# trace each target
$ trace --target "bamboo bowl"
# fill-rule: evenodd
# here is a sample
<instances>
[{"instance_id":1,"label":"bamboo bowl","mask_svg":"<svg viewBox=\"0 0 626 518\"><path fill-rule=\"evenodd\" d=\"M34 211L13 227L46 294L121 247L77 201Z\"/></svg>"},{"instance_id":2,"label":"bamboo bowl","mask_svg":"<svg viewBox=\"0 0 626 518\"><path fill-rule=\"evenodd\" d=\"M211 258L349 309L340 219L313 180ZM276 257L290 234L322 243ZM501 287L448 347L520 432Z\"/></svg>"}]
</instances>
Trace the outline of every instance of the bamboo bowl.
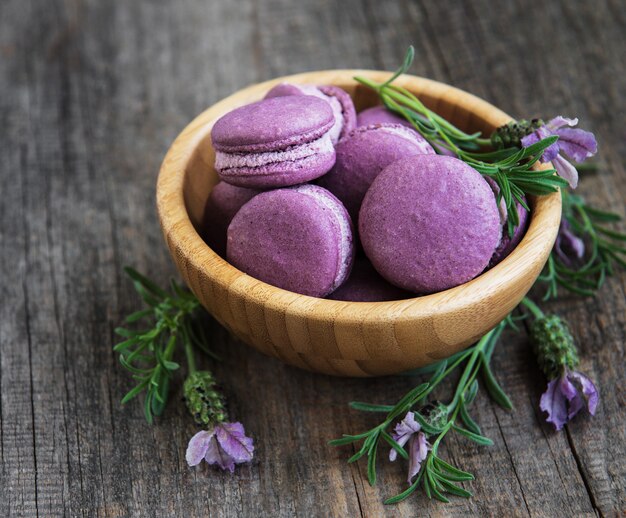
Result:
<instances>
[{"instance_id":1,"label":"bamboo bowl","mask_svg":"<svg viewBox=\"0 0 626 518\"><path fill-rule=\"evenodd\" d=\"M519 246L501 263L468 283L436 294L400 301L368 303L344 302L314 298L279 289L246 275L220 257L201 239L199 232L205 201L218 178L213 168L214 156L209 135L214 122L228 111L262 98L273 85L282 81L316 84L334 84L346 90L352 97L358 110L377 104L376 94L353 81L353 75L363 75L382 82L390 75L386 72L359 70L332 70L286 76L245 88L210 107L191 122L176 139L164 159L157 182L157 205L163 234L177 268L187 284L210 314L238 338L266 354L303 369L334 375L360 377L391 374L422 366L446 358L471 344L502 320L521 300L535 281L548 257L557 233L560 221L561 202L559 193L530 200L532 215L528 231ZM425 104L462 129L487 133L511 120L510 116L475 96L441 83L413 76L402 76L396 82L418 96Z\"/></svg>"}]
</instances>

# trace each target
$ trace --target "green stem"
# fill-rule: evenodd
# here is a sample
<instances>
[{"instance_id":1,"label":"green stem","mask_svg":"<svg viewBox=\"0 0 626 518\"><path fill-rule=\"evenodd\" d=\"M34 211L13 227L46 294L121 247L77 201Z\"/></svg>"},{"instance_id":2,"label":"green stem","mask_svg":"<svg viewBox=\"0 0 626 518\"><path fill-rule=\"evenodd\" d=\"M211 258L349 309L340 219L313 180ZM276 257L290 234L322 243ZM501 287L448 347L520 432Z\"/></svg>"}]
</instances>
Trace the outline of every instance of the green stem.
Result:
<instances>
[{"instance_id":1,"label":"green stem","mask_svg":"<svg viewBox=\"0 0 626 518\"><path fill-rule=\"evenodd\" d=\"M456 415L458 404L467 389L477 376L479 369L474 367L479 358L480 354L483 353L497 329L499 329L499 326L496 327L483 336L480 341L476 344L460 379L457 385L457 389L455 393L452 401L448 406L448 411L451 412L454 410Z\"/></svg>"},{"instance_id":2,"label":"green stem","mask_svg":"<svg viewBox=\"0 0 626 518\"><path fill-rule=\"evenodd\" d=\"M527 297L524 297L521 302L522 305L526 306L537 319L544 318L545 316L543 312L532 300Z\"/></svg>"},{"instance_id":3,"label":"green stem","mask_svg":"<svg viewBox=\"0 0 626 518\"><path fill-rule=\"evenodd\" d=\"M193 347L188 335L185 329L183 328L184 347L188 368L188 375L195 373L197 370L194 352L193 351Z\"/></svg>"}]
</instances>

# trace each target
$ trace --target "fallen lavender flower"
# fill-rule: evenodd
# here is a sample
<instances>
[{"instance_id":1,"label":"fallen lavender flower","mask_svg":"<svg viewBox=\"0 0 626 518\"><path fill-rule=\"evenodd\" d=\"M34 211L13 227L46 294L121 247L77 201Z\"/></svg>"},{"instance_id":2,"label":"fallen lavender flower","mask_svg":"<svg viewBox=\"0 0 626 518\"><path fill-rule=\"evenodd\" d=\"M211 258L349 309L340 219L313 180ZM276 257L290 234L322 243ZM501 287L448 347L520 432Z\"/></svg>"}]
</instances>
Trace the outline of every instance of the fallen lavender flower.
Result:
<instances>
[{"instance_id":1,"label":"fallen lavender flower","mask_svg":"<svg viewBox=\"0 0 626 518\"><path fill-rule=\"evenodd\" d=\"M203 430L195 434L190 441L186 453L186 461L191 467L199 464L203 459L210 465L216 465L224 470L228 470L232 473L236 464L246 463L252 461L254 448L252 439L246 436L243 425L238 422L232 423L224 422L218 424L209 430Z\"/></svg>"},{"instance_id":2,"label":"fallen lavender flower","mask_svg":"<svg viewBox=\"0 0 626 518\"><path fill-rule=\"evenodd\" d=\"M546 315L533 303L525 297L523 303L533 314L536 318L531 327L531 339L539 366L549 380L546 391L542 394L540 402L540 409L548 413L547 422L552 423L557 431L562 429L565 424L586 407L590 414L594 416L599 400L599 393L594 383L586 376L574 370L580 364L575 344L566 322L561 318L555 315Z\"/></svg>"},{"instance_id":3,"label":"fallen lavender flower","mask_svg":"<svg viewBox=\"0 0 626 518\"><path fill-rule=\"evenodd\" d=\"M246 463L252 461L254 448L253 440L246 435L243 425L238 422L227 422L227 415L223 396L217 388L213 375L207 371L195 371L195 365L190 365L191 372L184 384L184 397L189 411L197 423L208 427L208 430L202 430L195 434L189 442L186 453L186 461L191 466L198 465L203 459L210 465L216 465L224 470L228 470L232 473L236 464Z\"/></svg>"},{"instance_id":4,"label":"fallen lavender flower","mask_svg":"<svg viewBox=\"0 0 626 518\"><path fill-rule=\"evenodd\" d=\"M583 162L597 152L597 143L593 133L574 127L579 123L577 118L572 119L561 116L557 116L521 139L521 147L528 147L546 138L553 136L560 137L557 141L545 149L541 158L541 162L552 162L559 176L567 180L571 188L576 188L578 181L578 172L574 166L560 154L560 152L579 163Z\"/></svg>"},{"instance_id":5,"label":"fallen lavender flower","mask_svg":"<svg viewBox=\"0 0 626 518\"><path fill-rule=\"evenodd\" d=\"M589 378L578 372L565 369L561 376L549 382L547 389L542 396L540 402L540 409L548 413L547 422L554 424L556 430L561 430L566 422L573 418L585 405L591 415L595 415L596 408L599 400L599 394L594 384Z\"/></svg>"}]
</instances>

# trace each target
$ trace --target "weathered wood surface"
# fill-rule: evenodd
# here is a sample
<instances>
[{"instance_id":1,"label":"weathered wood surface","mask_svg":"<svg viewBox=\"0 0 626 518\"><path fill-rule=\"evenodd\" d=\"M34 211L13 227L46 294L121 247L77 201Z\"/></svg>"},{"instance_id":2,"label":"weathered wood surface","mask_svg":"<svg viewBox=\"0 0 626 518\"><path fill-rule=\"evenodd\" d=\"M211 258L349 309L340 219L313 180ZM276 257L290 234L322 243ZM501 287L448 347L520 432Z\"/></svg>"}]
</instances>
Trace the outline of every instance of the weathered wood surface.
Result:
<instances>
[{"instance_id":1,"label":"weathered wood surface","mask_svg":"<svg viewBox=\"0 0 626 518\"><path fill-rule=\"evenodd\" d=\"M208 105L244 85L287 73L326 68L395 68L409 42L415 44L418 58L412 72L450 83L482 96L515 116L576 115L599 136L603 172L582 179L581 192L603 206L625 214L624 128L626 80L623 57L626 23L622 2L488 2L347 0L331 2L181 0L176 2L49 0L7 0L0 3L0 195L0 460L0 516L385 516L531 515L540 516L618 515L626 511L626 454L624 345L626 332L626 274L610 279L597 299L564 298L550 307L570 319L582 348L583 367L601 386L602 400L596 419L578 418L559 435L542 421L537 404L544 382L532 360L525 335L510 336L495 357L503 387L513 396L516 412L505 412L480 396L476 412L484 431L496 442L490 449L455 440L449 442L445 454L477 475L473 500L454 499L447 507L418 495L391 509L380 502L404 486L404 468L386 464L374 489L363 482L364 466L344 464L348 451L329 448L326 440L370 426L376 418L347 410L346 403L354 398L391 403L413 384L407 377L367 380L336 379L302 372L260 355L236 341L214 323L208 323L215 347L226 359L214 369L226 383L233 414L244 422L258 444L254 463L231 475L204 468L189 470L184 462L184 448L195 427L175 403L155 427L144 423L139 402L123 407L118 402L131 383L111 350L114 326L139 303L121 269L127 263L163 282L175 273L160 236L154 205L155 176L167 147L186 122Z\"/></svg>"}]
</instances>

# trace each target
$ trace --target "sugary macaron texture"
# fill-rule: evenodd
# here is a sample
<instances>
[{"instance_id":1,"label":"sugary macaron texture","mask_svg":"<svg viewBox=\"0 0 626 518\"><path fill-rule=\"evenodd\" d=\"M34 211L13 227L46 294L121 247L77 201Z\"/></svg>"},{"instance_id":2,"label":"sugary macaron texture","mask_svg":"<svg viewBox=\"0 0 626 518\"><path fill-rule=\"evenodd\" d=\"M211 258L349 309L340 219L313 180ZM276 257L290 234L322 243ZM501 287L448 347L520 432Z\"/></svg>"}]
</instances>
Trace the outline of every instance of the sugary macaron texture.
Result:
<instances>
[{"instance_id":1,"label":"sugary macaron texture","mask_svg":"<svg viewBox=\"0 0 626 518\"><path fill-rule=\"evenodd\" d=\"M379 105L360 111L357 117L357 126L365 126L373 124L400 124L412 129L414 129L412 124L405 118L389 110L384 105ZM456 157L454 153L442 146L434 142L433 146L439 154Z\"/></svg>"},{"instance_id":2,"label":"sugary macaron texture","mask_svg":"<svg viewBox=\"0 0 626 518\"><path fill-rule=\"evenodd\" d=\"M400 124L409 128L413 129L412 124L407 119L392 112L382 105L378 105L373 107L365 109L357 114L357 126L366 126L376 124Z\"/></svg>"},{"instance_id":3,"label":"sugary macaron texture","mask_svg":"<svg viewBox=\"0 0 626 518\"><path fill-rule=\"evenodd\" d=\"M359 216L359 233L364 250L377 271L392 284L415 293L424 294L445 290L468 281L483 272L501 239L500 217L493 192L488 184L477 171L458 159L439 155L417 155L394 162L378 175L365 196Z\"/></svg>"},{"instance_id":4,"label":"sugary macaron texture","mask_svg":"<svg viewBox=\"0 0 626 518\"><path fill-rule=\"evenodd\" d=\"M363 257L358 257L355 262L349 277L340 287L328 296L329 299L341 301L366 302L376 302L400 300L408 298L414 297L414 294L401 289L389 283L378 274L367 258Z\"/></svg>"},{"instance_id":5,"label":"sugary macaron texture","mask_svg":"<svg viewBox=\"0 0 626 518\"><path fill-rule=\"evenodd\" d=\"M269 90L265 97L266 99L275 97L299 95L309 95L317 97L328 102L333 112L335 123L333 127L330 131L331 140L334 144L350 131L356 127L356 112L351 98L345 91L338 87L333 85L323 86L317 86L305 84L299 84L281 83Z\"/></svg>"},{"instance_id":6,"label":"sugary macaron texture","mask_svg":"<svg viewBox=\"0 0 626 518\"><path fill-rule=\"evenodd\" d=\"M216 152L215 167L221 179L236 186L262 189L289 186L312 180L326 173L334 165L335 153L329 132L334 124L334 115L329 103L313 96L286 96L263 100L236 109L226 114L214 124L211 135Z\"/></svg>"},{"instance_id":7,"label":"sugary macaron texture","mask_svg":"<svg viewBox=\"0 0 626 518\"><path fill-rule=\"evenodd\" d=\"M419 154L435 154L433 148L416 132L398 124L374 124L369 126L360 127L354 130L336 145L336 162L332 169L325 175L319 179L318 183L329 190L343 202L355 222L363 199L373 181L384 168L399 159Z\"/></svg>"},{"instance_id":8,"label":"sugary macaron texture","mask_svg":"<svg viewBox=\"0 0 626 518\"><path fill-rule=\"evenodd\" d=\"M203 237L207 243L220 255L225 255L226 249L226 235L228 226L241 207L262 191L231 185L225 182L219 182L211 191L205 207L203 219Z\"/></svg>"},{"instance_id":9,"label":"sugary macaron texture","mask_svg":"<svg viewBox=\"0 0 626 518\"><path fill-rule=\"evenodd\" d=\"M227 235L227 257L229 262L246 273L260 280L287 290L316 297L325 297L342 284L348 276L352 267L354 251L351 220L347 212L339 200L323 188L312 185L303 185L295 187L275 190L259 194L241 208L230 224Z\"/></svg>"}]
</instances>

